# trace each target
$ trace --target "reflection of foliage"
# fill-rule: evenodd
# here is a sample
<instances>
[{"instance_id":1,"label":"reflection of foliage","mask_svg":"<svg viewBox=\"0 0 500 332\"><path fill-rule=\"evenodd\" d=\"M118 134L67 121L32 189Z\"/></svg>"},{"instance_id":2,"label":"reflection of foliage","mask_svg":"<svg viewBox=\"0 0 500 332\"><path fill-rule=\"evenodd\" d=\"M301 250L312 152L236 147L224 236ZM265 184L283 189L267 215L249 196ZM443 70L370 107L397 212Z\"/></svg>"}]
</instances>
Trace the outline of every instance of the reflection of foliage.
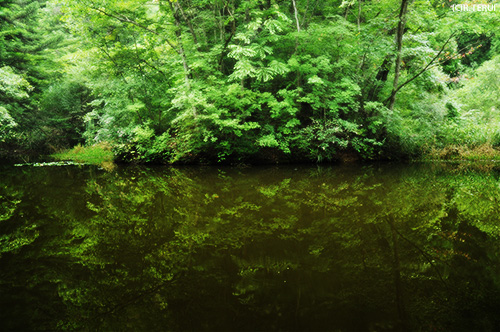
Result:
<instances>
[{"instance_id":1,"label":"reflection of foliage","mask_svg":"<svg viewBox=\"0 0 500 332\"><path fill-rule=\"evenodd\" d=\"M20 194L16 192L9 192L6 189L7 193L0 192L0 200L2 203L0 206L0 222L2 226L7 228L10 232L0 232L0 258L3 253L12 252L16 252L23 246L31 244L38 237L38 233L36 229L36 225L30 225L29 223L25 223L16 228L9 227L8 222L15 213L18 205L21 201L14 198Z\"/></svg>"},{"instance_id":2,"label":"reflection of foliage","mask_svg":"<svg viewBox=\"0 0 500 332\"><path fill-rule=\"evenodd\" d=\"M349 167L326 168L230 169L119 168L114 172L98 172L90 168L20 168L2 180L0 282L0 291L6 295L0 301L0 317L10 329L28 329L38 326L48 329L82 329L114 330L133 329L206 330L285 329L394 330L400 328L419 330L484 330L499 324L495 308L499 307L498 204L500 189L492 173L463 172L458 174L421 167L398 168L370 166L360 169ZM46 312L39 312L38 305L48 302ZM25 181L22 192L18 187L23 177ZM469 320L462 314L469 310Z\"/></svg>"},{"instance_id":3,"label":"reflection of foliage","mask_svg":"<svg viewBox=\"0 0 500 332\"><path fill-rule=\"evenodd\" d=\"M454 199L457 208L460 212L460 215L473 225L490 236L498 239L500 236L500 196L497 194L500 188L498 180L490 176L467 175L464 182L459 184Z\"/></svg>"}]
</instances>

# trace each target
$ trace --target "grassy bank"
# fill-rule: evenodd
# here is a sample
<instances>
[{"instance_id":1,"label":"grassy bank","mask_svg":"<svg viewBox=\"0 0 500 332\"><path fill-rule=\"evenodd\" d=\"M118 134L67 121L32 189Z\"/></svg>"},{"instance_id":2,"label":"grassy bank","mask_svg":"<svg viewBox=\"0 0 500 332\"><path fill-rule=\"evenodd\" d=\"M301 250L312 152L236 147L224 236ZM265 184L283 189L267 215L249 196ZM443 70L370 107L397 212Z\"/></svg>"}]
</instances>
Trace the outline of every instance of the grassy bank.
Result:
<instances>
[{"instance_id":1,"label":"grassy bank","mask_svg":"<svg viewBox=\"0 0 500 332\"><path fill-rule=\"evenodd\" d=\"M480 161L500 161L500 149L497 148L488 143L472 147L465 145L449 145L442 148L437 148L433 147L424 153L421 159L425 161L436 160L457 160Z\"/></svg>"},{"instance_id":2,"label":"grassy bank","mask_svg":"<svg viewBox=\"0 0 500 332\"><path fill-rule=\"evenodd\" d=\"M78 145L73 148L69 150L63 151L52 155L53 159L64 161L72 161L85 164L94 165L99 165L108 168L113 165L114 157L110 144L106 142L102 142L91 146L86 146Z\"/></svg>"}]
</instances>

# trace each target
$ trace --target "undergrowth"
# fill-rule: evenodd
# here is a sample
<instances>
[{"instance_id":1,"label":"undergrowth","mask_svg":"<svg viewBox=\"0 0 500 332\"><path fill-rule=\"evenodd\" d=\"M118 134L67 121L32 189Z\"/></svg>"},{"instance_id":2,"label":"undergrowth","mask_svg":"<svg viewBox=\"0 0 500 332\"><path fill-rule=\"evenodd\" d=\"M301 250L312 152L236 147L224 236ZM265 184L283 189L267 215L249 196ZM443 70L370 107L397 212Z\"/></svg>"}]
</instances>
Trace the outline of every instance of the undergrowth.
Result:
<instances>
[{"instance_id":1,"label":"undergrowth","mask_svg":"<svg viewBox=\"0 0 500 332\"><path fill-rule=\"evenodd\" d=\"M488 143L487 143L476 146L458 145L449 145L442 148L436 148L434 147L425 152L423 158L424 161L435 160L459 160L482 161L500 161L500 150Z\"/></svg>"}]
</instances>

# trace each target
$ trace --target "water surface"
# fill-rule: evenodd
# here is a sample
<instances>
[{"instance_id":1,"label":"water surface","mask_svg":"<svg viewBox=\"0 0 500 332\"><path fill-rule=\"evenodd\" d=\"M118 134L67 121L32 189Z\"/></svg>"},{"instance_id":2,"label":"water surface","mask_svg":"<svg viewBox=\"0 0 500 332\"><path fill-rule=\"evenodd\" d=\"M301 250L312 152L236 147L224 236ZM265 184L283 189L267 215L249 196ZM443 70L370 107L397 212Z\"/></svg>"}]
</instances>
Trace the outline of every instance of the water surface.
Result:
<instances>
[{"instance_id":1,"label":"water surface","mask_svg":"<svg viewBox=\"0 0 500 332\"><path fill-rule=\"evenodd\" d=\"M89 167L68 166L52 167L2 167L0 171L0 330L64 330L211 331L314 330L337 331L500 331L500 193L499 168L493 165L384 165L298 166L239 168L190 167L119 167L112 171Z\"/></svg>"}]
</instances>

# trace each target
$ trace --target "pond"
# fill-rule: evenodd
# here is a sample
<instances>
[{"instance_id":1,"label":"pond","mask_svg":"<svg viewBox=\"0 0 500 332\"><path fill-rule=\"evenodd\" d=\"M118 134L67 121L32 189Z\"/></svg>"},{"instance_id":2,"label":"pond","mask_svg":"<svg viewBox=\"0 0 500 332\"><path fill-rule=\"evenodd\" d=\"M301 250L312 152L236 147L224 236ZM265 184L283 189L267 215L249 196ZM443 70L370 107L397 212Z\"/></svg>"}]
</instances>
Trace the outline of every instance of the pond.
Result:
<instances>
[{"instance_id":1,"label":"pond","mask_svg":"<svg viewBox=\"0 0 500 332\"><path fill-rule=\"evenodd\" d=\"M263 331L321 330L327 331L500 331L500 167L495 165L434 164L395 165L391 164L327 166L275 166L240 168L194 167L155 167L121 166L109 171L90 166L2 167L0 171L0 330Z\"/></svg>"}]
</instances>

